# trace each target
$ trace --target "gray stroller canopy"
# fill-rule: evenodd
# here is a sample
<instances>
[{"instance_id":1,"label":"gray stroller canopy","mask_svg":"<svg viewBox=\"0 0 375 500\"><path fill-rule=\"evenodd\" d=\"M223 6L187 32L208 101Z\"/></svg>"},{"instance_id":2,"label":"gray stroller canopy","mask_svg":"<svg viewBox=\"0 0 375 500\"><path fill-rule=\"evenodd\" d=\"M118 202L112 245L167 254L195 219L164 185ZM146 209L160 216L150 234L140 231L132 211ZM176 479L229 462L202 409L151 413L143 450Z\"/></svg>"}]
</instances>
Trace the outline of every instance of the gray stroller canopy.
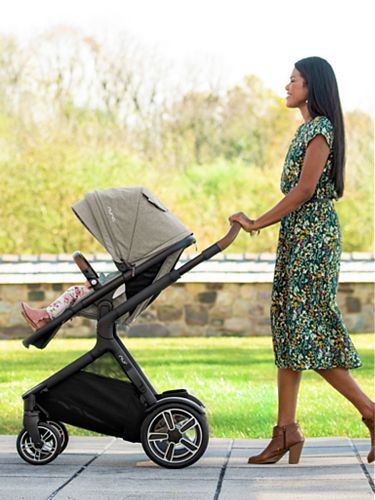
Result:
<instances>
[{"instance_id":1,"label":"gray stroller canopy","mask_svg":"<svg viewBox=\"0 0 375 500\"><path fill-rule=\"evenodd\" d=\"M153 194L143 187L132 187L128 188L115 188L87 193L83 199L72 206L73 211L95 238L100 242L113 258L114 262L119 263L123 262L129 265L138 265L157 253L192 234Z\"/></svg>"}]
</instances>

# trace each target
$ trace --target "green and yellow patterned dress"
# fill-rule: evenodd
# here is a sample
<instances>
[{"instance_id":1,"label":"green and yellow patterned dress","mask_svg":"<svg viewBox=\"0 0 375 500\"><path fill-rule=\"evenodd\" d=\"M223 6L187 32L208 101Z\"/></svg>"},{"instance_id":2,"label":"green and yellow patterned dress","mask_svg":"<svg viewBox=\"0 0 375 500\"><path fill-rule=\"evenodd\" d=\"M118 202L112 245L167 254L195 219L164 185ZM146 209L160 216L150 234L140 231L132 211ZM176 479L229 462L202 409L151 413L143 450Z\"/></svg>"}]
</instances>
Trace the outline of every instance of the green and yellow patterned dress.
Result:
<instances>
[{"instance_id":1,"label":"green and yellow patterned dress","mask_svg":"<svg viewBox=\"0 0 375 500\"><path fill-rule=\"evenodd\" d=\"M272 295L271 322L276 366L280 368L290 368L297 371L309 369L328 369L336 367L353 368L361 366L361 362L344 324L336 300L341 251L341 240L339 222L334 206L334 201L337 197L333 182L328 178L333 159L331 153L325 166L313 197L293 212L281 219ZM319 134L323 135L332 151L333 137L333 127L328 118L319 116L299 127L292 141L286 157L281 179L281 190L285 195L298 184L307 147L310 141Z\"/></svg>"}]
</instances>

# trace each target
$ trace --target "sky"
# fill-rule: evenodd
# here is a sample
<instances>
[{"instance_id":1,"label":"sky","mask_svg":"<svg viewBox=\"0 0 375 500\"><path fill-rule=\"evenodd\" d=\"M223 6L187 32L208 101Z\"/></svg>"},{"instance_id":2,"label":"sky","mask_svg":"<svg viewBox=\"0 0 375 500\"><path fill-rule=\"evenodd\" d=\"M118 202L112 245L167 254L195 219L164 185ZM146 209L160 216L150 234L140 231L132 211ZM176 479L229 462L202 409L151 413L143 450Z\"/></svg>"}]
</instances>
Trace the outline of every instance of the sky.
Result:
<instances>
[{"instance_id":1,"label":"sky","mask_svg":"<svg viewBox=\"0 0 375 500\"><path fill-rule=\"evenodd\" d=\"M87 36L116 37L123 33L130 34L146 47L155 48L160 55L173 64L178 76L180 68L195 65L212 71L219 76L222 84L226 86L239 83L246 74L256 74L280 96L285 97L285 87L296 60L313 55L327 59L335 70L344 111L359 109L374 115L374 93L375 85L373 24L375 9L374 0L284 0L60 0L12 0L3 4L0 19L0 34L15 36L24 43L39 34L58 26L70 26L82 30Z\"/></svg>"}]
</instances>

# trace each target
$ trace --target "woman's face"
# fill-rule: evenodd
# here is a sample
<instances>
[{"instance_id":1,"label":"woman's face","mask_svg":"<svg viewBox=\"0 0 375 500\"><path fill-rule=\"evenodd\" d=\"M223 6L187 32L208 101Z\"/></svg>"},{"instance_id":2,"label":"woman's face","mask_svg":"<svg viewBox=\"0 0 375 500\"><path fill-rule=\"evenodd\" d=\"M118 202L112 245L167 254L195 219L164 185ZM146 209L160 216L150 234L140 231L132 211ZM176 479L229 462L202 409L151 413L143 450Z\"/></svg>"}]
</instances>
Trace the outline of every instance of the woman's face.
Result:
<instances>
[{"instance_id":1,"label":"woman's face","mask_svg":"<svg viewBox=\"0 0 375 500\"><path fill-rule=\"evenodd\" d=\"M290 108L301 108L302 106L306 106L306 103L308 95L308 89L306 84L304 80L298 70L294 68L290 77L290 81L285 88L287 92L286 102L286 106Z\"/></svg>"}]
</instances>

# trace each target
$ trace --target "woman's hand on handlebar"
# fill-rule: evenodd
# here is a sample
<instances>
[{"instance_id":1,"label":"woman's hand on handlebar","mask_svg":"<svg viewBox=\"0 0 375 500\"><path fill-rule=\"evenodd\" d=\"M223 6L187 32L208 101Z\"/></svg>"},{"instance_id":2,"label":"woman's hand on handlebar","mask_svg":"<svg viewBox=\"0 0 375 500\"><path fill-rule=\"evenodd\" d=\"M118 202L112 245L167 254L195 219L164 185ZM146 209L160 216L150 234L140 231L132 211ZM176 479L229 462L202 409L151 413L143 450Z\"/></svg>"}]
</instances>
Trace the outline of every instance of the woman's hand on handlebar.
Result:
<instances>
[{"instance_id":1,"label":"woman's hand on handlebar","mask_svg":"<svg viewBox=\"0 0 375 500\"><path fill-rule=\"evenodd\" d=\"M234 214L229 217L229 221L232 225L234 222L238 222L246 232L250 232L258 230L258 228L257 228L254 220L248 218L245 213L241 212L239 212Z\"/></svg>"}]
</instances>

